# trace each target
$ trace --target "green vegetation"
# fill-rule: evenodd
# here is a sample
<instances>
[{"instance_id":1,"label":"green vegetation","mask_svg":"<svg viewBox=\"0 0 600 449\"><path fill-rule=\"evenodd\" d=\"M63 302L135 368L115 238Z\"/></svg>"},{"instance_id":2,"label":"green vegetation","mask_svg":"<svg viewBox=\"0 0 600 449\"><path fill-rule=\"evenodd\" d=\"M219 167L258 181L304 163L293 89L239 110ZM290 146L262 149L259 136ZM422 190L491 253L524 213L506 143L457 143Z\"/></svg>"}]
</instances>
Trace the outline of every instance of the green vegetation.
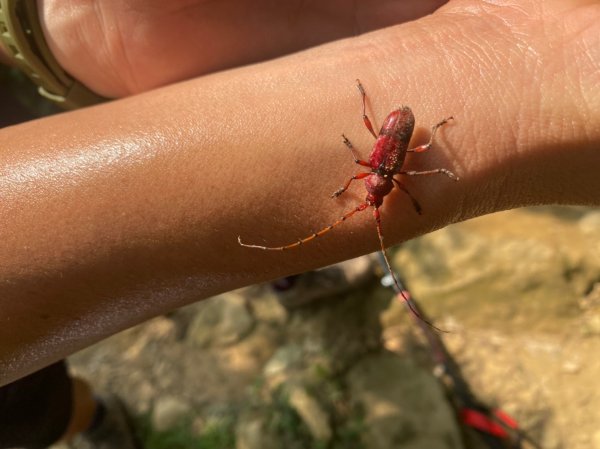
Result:
<instances>
[{"instance_id":1,"label":"green vegetation","mask_svg":"<svg viewBox=\"0 0 600 449\"><path fill-rule=\"evenodd\" d=\"M199 434L192 430L192 418L185 419L175 428L165 431L156 431L153 429L148 414L137 419L137 427L139 430L139 435L145 449L232 449L235 447L234 422L233 418L222 418L211 420L208 423Z\"/></svg>"},{"instance_id":2,"label":"green vegetation","mask_svg":"<svg viewBox=\"0 0 600 449\"><path fill-rule=\"evenodd\" d=\"M364 449L362 441L362 435L366 430L366 424L365 424L361 414L356 413L356 415L351 417L337 429L337 434L332 447L334 449Z\"/></svg>"},{"instance_id":3,"label":"green vegetation","mask_svg":"<svg viewBox=\"0 0 600 449\"><path fill-rule=\"evenodd\" d=\"M314 442L305 424L295 410L290 406L287 391L283 388L279 388L273 395L272 409L270 410L269 425L274 432L285 442L285 446L289 449L300 449L307 448L322 449L314 446Z\"/></svg>"}]
</instances>

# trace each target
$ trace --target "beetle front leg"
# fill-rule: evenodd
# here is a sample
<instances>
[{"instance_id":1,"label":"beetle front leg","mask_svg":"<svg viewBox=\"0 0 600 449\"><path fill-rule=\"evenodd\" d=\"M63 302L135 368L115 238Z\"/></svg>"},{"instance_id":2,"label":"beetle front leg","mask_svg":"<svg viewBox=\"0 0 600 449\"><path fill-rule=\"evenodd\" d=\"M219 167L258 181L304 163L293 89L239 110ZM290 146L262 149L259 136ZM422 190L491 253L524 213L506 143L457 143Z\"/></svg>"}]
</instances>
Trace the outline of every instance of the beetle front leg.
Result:
<instances>
[{"instance_id":1,"label":"beetle front leg","mask_svg":"<svg viewBox=\"0 0 600 449\"><path fill-rule=\"evenodd\" d=\"M339 189L331 195L331 198L335 198L339 196L346 191L349 187L352 181L359 179L362 179L372 174L373 173L367 172L363 172L365 173L359 173L350 178L343 187Z\"/></svg>"}]
</instances>

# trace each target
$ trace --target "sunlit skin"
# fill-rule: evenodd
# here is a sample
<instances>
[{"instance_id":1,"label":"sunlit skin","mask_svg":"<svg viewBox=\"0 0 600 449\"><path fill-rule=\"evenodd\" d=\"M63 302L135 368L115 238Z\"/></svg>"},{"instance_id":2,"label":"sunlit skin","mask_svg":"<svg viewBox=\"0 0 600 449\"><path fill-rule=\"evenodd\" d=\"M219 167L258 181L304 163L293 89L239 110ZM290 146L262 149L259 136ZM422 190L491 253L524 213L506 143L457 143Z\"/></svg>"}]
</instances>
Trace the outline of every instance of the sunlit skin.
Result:
<instances>
[{"instance_id":1,"label":"sunlit skin","mask_svg":"<svg viewBox=\"0 0 600 449\"><path fill-rule=\"evenodd\" d=\"M331 197L336 198L346 192L354 180L363 179L367 194L364 201L331 224L319 231L292 243L281 246L266 246L244 243L238 235L238 243L245 247L266 250L281 251L293 249L324 235L359 212L372 207L382 254L389 272L398 290L413 314L435 329L441 330L422 317L405 294L394 274L385 247L379 208L383 205L384 199L395 186L409 197L417 213L422 215L422 208L403 183L393 176L400 175L411 176L443 174L456 181L460 178L447 169L441 168L422 171L403 170L407 153L418 153L430 150L436 130L454 117L446 118L432 127L429 143L408 149L415 125L414 115L408 106L403 106L388 114L378 134L375 133L373 125L366 112L366 92L358 79L357 86L362 98L362 113L364 124L376 141L370 153L368 161L361 160L349 139L343 134L344 144L348 147L354 158L354 162L360 166L370 168L370 172L361 172L351 177L342 188L335 191Z\"/></svg>"},{"instance_id":2,"label":"sunlit skin","mask_svg":"<svg viewBox=\"0 0 600 449\"><path fill-rule=\"evenodd\" d=\"M388 246L465 219L513 207L549 203L599 205L600 144L600 13L597 1L548 1L491 2L456 0L430 16L256 64L206 75L214 69L269 59L274 51L266 46L244 59L243 46L204 67L198 40L186 39L165 65L152 52L162 55L169 49L136 47L128 41L127 50L157 61L157 76L146 66L138 72L111 51L98 50L101 66L82 63L82 80L113 96L146 91L125 99L0 130L0 384L4 384L116 332L169 310L231 289L319 267L377 250L380 246L370 217L361 213L323 238L291 254L251 251L237 244L238 234L250 242L287 242L291 236L304 236L309 222L318 229L333 221L364 198L364 190L352 188L334 202L328 197L346 182L355 165L339 146L342 131L363 154L374 144L357 117L356 77L370 90L367 109L375 124L400 105L409 105L417 119L410 149L428 142L430 126L451 115L456 119L437 132L434 150L425 155L408 154L404 167L419 172L445 166L462 180L401 178L424 209L418 216L406 194L393 188L380 212ZM65 14L60 28L47 25L57 47L89 35ZM195 60L184 74L170 69L186 58ZM78 65L65 51L63 65ZM173 81L196 75L204 75L181 83ZM282 46L276 54L292 51L292 47ZM293 50L309 45L301 41Z\"/></svg>"}]
</instances>

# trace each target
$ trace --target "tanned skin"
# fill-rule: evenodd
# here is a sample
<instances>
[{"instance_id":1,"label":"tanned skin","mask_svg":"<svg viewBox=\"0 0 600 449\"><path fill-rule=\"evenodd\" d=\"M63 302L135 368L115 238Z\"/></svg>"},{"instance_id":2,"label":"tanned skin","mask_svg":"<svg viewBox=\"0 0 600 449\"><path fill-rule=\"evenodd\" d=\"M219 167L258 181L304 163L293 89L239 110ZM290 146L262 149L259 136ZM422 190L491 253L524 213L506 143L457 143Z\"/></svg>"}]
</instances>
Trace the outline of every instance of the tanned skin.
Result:
<instances>
[{"instance_id":1,"label":"tanned skin","mask_svg":"<svg viewBox=\"0 0 600 449\"><path fill-rule=\"evenodd\" d=\"M103 22L84 15L77 22L51 8L71 3L45 1L43 21L51 46L61 63L82 81L104 95L127 98L0 130L0 385L12 381L118 331L175 308L235 288L319 267L379 249L371 215L359 216L312 245L287 253L252 251L237 244L239 234L253 242L283 242L306 233L307 222L319 230L365 194L352 188L337 200L328 198L355 168L340 137L344 132L364 158L373 144L359 117L355 81L358 77L369 89L367 108L376 130L390 110L408 104L417 119L411 147L428 142L430 125L451 114L455 120L440 129L426 158L408 154L405 166L410 171L446 167L460 177L460 182L426 182L408 177L403 181L424 207L420 216L403 192L391 192L381 212L388 246L471 217L522 206L550 203L600 205L600 93L600 5L595 1L486 1L458 0L449 2L431 16L271 59L308 46L406 20L398 12L379 10L352 11L348 2L334 34L325 33L325 19L313 39L302 34L307 18L321 17L316 11L274 12L276 18L297 24L297 34L288 35L289 26L274 30L250 53L231 30L240 21L261 28L261 19L273 24L272 17L244 17L245 9L228 11L231 27L216 27L225 12L204 9L221 2L188 2L187 18L193 12L206 21L204 40L220 38L224 48L203 56L199 40L185 36L186 47L170 45L147 48L125 39L127 27L104 42L97 39L111 22L106 8ZM185 14L173 14L162 24L173 36L184 28ZM76 62L80 52L89 53L96 43L98 64ZM139 13L137 22L154 30L152 18Z\"/></svg>"}]
</instances>

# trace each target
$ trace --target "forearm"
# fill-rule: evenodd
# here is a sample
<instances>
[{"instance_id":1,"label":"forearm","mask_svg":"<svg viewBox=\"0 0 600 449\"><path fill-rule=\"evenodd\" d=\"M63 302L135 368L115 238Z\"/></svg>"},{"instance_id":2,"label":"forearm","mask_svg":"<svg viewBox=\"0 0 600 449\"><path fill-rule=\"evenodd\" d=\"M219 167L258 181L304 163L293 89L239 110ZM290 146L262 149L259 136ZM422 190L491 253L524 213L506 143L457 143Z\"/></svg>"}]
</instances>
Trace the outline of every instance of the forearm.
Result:
<instances>
[{"instance_id":1,"label":"forearm","mask_svg":"<svg viewBox=\"0 0 600 449\"><path fill-rule=\"evenodd\" d=\"M277 62L268 67L259 66L167 87L161 91L5 129L0 132L0 198L0 255L0 342L2 383L122 329L176 307L233 288L347 257L348 250L325 255L322 248L292 255L283 259L272 253L270 258L239 246L236 237L288 239L307 230L301 228L310 216L318 227L336 208L323 192L337 188L339 177L320 187L324 174L336 172L336 165L348 160L339 140L343 122L356 122L353 78L327 98L326 89L314 88L304 72L300 82L284 79L300 67L295 63ZM334 116L338 93L348 100L349 110L330 124L320 118ZM330 128L338 129L328 139Z\"/></svg>"},{"instance_id":2,"label":"forearm","mask_svg":"<svg viewBox=\"0 0 600 449\"><path fill-rule=\"evenodd\" d=\"M132 98L0 130L0 233L0 311L0 384L35 369L117 331L181 305L235 288L324 265L378 249L371 211L365 211L315 243L292 252L263 252L238 246L237 235L252 243L283 244L323 227L365 198L361 185L334 201L328 198L351 175L362 170L353 163L339 137L343 131L366 157L373 141L362 125L360 103L354 80L360 78L369 92L374 121L379 125L387 113L402 104L411 105L418 121L413 145L426 141L428 127L450 114L457 119L439 133L431 152L408 156L409 169L449 168L462 178L458 183L435 177L405 180L423 206L425 215L417 216L402 192L391 192L382 209L386 243L392 244L469 217L516 206L552 202L597 204L600 181L589 168L598 162L598 126L589 124L586 141L571 138L564 126L544 130L545 123L536 116L524 123L522 102L530 99L516 96L509 66L498 77L504 88L490 88L490 80L478 75L486 66L451 43L452 29L424 28L421 22L342 41L281 59L181 83ZM531 132L546 132L535 140ZM565 102L562 110L577 107Z\"/></svg>"}]
</instances>

